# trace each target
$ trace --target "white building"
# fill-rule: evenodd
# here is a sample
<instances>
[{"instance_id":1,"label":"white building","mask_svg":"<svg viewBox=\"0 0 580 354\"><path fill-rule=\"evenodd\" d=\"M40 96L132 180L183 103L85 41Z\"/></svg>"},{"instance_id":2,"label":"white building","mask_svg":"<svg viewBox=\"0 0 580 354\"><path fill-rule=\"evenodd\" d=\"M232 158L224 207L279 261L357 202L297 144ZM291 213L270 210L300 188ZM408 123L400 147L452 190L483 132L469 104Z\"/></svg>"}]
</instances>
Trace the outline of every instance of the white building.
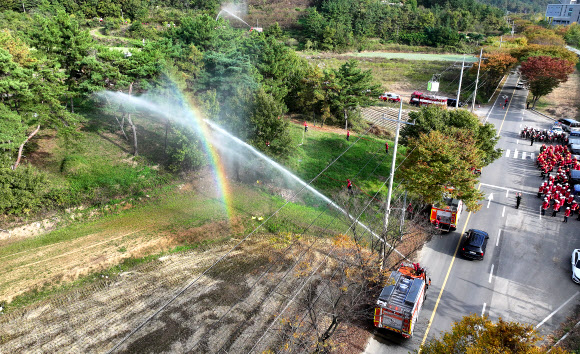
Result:
<instances>
[{"instance_id":1,"label":"white building","mask_svg":"<svg viewBox=\"0 0 580 354\"><path fill-rule=\"evenodd\" d=\"M548 4L546 12L546 18L551 24L556 25L568 25L575 22L580 23L580 4L578 4L578 0L560 0L560 4Z\"/></svg>"}]
</instances>

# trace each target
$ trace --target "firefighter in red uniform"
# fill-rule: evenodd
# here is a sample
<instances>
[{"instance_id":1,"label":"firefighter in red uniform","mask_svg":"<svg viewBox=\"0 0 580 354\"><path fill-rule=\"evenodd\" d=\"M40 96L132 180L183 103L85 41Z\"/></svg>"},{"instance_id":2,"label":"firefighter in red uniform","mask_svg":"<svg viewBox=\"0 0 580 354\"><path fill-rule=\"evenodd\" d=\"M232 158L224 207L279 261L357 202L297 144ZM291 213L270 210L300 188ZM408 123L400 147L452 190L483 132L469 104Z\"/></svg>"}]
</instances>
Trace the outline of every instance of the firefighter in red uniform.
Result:
<instances>
[{"instance_id":1,"label":"firefighter in red uniform","mask_svg":"<svg viewBox=\"0 0 580 354\"><path fill-rule=\"evenodd\" d=\"M559 202L560 201L556 199L554 202L553 209L552 217L555 217L559 211L559 210L561 206Z\"/></svg>"},{"instance_id":2,"label":"firefighter in red uniform","mask_svg":"<svg viewBox=\"0 0 580 354\"><path fill-rule=\"evenodd\" d=\"M352 183L348 178L347 180L347 187L349 192L352 193Z\"/></svg>"},{"instance_id":3,"label":"firefighter in red uniform","mask_svg":"<svg viewBox=\"0 0 580 354\"><path fill-rule=\"evenodd\" d=\"M568 217L570 216L571 212L571 211L570 207L567 207L564 215L564 219L563 222L567 223Z\"/></svg>"},{"instance_id":4,"label":"firefighter in red uniform","mask_svg":"<svg viewBox=\"0 0 580 354\"><path fill-rule=\"evenodd\" d=\"M385 149L387 155L389 151L389 146L387 141L385 144Z\"/></svg>"},{"instance_id":5,"label":"firefighter in red uniform","mask_svg":"<svg viewBox=\"0 0 580 354\"><path fill-rule=\"evenodd\" d=\"M549 208L550 204L547 198L545 199L544 200L544 201L542 205L541 215L545 215L546 210Z\"/></svg>"}]
</instances>

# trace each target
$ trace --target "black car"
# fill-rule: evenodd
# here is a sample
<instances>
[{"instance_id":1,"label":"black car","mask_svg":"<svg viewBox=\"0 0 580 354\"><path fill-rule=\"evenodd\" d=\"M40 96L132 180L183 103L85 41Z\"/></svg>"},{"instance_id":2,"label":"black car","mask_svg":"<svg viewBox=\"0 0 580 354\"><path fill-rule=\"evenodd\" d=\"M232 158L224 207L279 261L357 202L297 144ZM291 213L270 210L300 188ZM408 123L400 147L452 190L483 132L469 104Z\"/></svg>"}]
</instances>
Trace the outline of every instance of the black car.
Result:
<instances>
[{"instance_id":1,"label":"black car","mask_svg":"<svg viewBox=\"0 0 580 354\"><path fill-rule=\"evenodd\" d=\"M487 233L483 231L475 229L470 229L465 235L465 239L463 242L461 249L461 253L465 258L483 260L487 244L489 237Z\"/></svg>"},{"instance_id":2,"label":"black car","mask_svg":"<svg viewBox=\"0 0 580 354\"><path fill-rule=\"evenodd\" d=\"M451 107L455 107L457 102L457 100L453 98L448 98L447 101L447 106ZM459 102L458 105L458 107L462 107L464 104L461 102Z\"/></svg>"}]
</instances>

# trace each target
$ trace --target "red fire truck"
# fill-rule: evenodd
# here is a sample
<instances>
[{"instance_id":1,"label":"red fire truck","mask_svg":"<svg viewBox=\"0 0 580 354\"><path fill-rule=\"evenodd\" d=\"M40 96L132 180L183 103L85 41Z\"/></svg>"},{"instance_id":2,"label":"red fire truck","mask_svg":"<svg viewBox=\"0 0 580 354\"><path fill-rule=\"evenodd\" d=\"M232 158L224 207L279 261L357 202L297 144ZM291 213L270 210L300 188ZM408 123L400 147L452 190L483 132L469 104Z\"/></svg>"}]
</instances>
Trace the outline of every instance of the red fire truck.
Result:
<instances>
[{"instance_id":1,"label":"red fire truck","mask_svg":"<svg viewBox=\"0 0 580 354\"><path fill-rule=\"evenodd\" d=\"M426 292L429 286L425 270L416 263L412 265L401 264L398 270L392 272L387 284L383 289L378 299L374 314L374 325L379 328L384 328L399 333L406 338L411 337L426 295Z\"/></svg>"},{"instance_id":2,"label":"red fire truck","mask_svg":"<svg viewBox=\"0 0 580 354\"><path fill-rule=\"evenodd\" d=\"M436 226L439 230L444 231L455 231L457 227L457 223L459 222L459 218L463 207L462 201L457 199L451 198L444 198L444 204L434 204L431 209L430 216L430 222Z\"/></svg>"},{"instance_id":3,"label":"red fire truck","mask_svg":"<svg viewBox=\"0 0 580 354\"><path fill-rule=\"evenodd\" d=\"M430 94L425 94L418 91L412 92L411 98L409 103L418 107L420 106L433 104L445 106L447 105L447 98L442 96L438 96Z\"/></svg>"}]
</instances>

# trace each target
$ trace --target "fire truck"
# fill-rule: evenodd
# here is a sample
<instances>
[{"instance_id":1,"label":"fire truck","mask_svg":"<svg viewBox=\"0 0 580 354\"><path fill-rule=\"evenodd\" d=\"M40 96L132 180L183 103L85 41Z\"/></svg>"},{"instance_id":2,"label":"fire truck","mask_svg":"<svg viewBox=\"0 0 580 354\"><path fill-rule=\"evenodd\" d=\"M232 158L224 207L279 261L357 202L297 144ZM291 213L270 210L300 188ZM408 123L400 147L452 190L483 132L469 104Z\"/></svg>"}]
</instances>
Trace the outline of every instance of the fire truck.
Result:
<instances>
[{"instance_id":1,"label":"fire truck","mask_svg":"<svg viewBox=\"0 0 580 354\"><path fill-rule=\"evenodd\" d=\"M463 208L463 204L461 200L453 198L444 198L444 202L441 204L436 204L432 205L430 213L430 222L436 226L439 230L448 232L456 230L460 215Z\"/></svg>"},{"instance_id":2,"label":"fire truck","mask_svg":"<svg viewBox=\"0 0 580 354\"><path fill-rule=\"evenodd\" d=\"M447 105L447 98L442 96L438 96L430 94L425 94L418 91L412 92L411 98L409 103L418 107L420 106L433 104L445 106Z\"/></svg>"},{"instance_id":3,"label":"fire truck","mask_svg":"<svg viewBox=\"0 0 580 354\"><path fill-rule=\"evenodd\" d=\"M425 270L419 267L418 262L411 265L402 264L398 270L392 272L389 278L387 285L382 290L377 301L374 313L374 323L375 327L382 328L399 333L405 338L411 337L426 295L429 284L427 278Z\"/></svg>"}]
</instances>

